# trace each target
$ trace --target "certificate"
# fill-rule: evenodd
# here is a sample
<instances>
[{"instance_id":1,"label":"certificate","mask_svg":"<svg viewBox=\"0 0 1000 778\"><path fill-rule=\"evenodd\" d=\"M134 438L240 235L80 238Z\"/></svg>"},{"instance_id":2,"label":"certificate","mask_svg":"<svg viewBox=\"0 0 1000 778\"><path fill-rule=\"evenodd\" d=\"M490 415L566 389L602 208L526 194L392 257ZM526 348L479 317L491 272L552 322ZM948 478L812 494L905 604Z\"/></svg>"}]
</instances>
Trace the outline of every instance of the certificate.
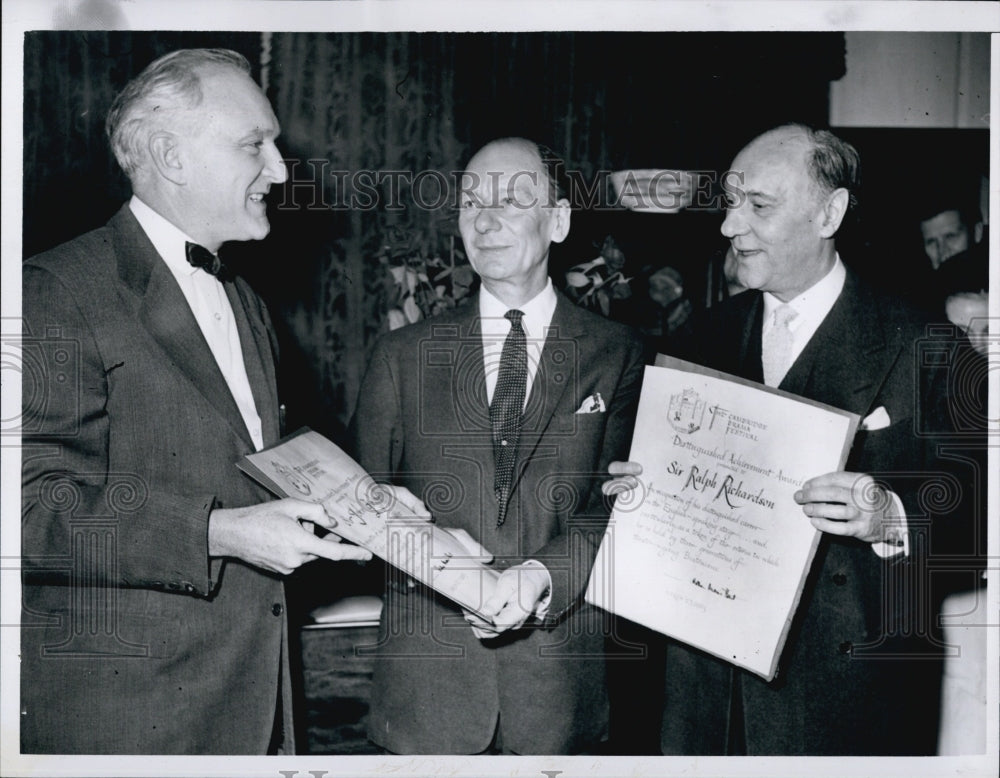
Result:
<instances>
[{"instance_id":1,"label":"certificate","mask_svg":"<svg viewBox=\"0 0 1000 778\"><path fill-rule=\"evenodd\" d=\"M292 497L322 504L328 516L336 521L333 533L362 547L470 611L479 613L481 606L493 593L499 573L476 558L448 531L418 517L406 514L405 506L392 506L369 474L339 447L317 432L304 428L271 447L244 457L236 466L280 497Z\"/></svg>"},{"instance_id":2,"label":"certificate","mask_svg":"<svg viewBox=\"0 0 1000 778\"><path fill-rule=\"evenodd\" d=\"M690 363L660 356L655 367L646 367L630 457L643 466L640 488L616 503L592 571L586 601L703 650L770 680L775 677L782 648L821 535L792 497L806 479L843 468L859 419L856 415Z\"/></svg>"}]
</instances>

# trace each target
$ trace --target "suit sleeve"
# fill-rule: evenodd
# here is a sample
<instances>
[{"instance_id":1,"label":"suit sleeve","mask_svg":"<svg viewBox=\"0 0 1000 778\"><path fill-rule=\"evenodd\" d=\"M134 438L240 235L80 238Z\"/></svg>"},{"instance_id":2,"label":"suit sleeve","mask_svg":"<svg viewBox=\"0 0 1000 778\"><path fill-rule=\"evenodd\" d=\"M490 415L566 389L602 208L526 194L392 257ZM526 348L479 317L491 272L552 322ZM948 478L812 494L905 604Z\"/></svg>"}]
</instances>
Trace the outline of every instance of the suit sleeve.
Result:
<instances>
[{"instance_id":1,"label":"suit sleeve","mask_svg":"<svg viewBox=\"0 0 1000 778\"><path fill-rule=\"evenodd\" d=\"M403 443L401 419L401 389L392 361L382 339L376 343L361 385L357 406L350 425L350 437L353 442L355 458L363 468L379 480L391 480L391 475L395 473L401 458Z\"/></svg>"},{"instance_id":2,"label":"suit sleeve","mask_svg":"<svg viewBox=\"0 0 1000 778\"><path fill-rule=\"evenodd\" d=\"M616 387L606 410L604 433L594 472L590 476L582 506L568 520L567 531L554 537L534 554L528 554L527 558L537 558L546 565L552 578L552 589L547 618L549 622L559 621L583 596L610 513L610 504L600 488L608 478L608 466L613 461L627 460L638 404L644 367L642 344L637 340L630 340L623 359Z\"/></svg>"},{"instance_id":3,"label":"suit sleeve","mask_svg":"<svg viewBox=\"0 0 1000 778\"><path fill-rule=\"evenodd\" d=\"M112 471L110 453L111 437L133 434L115 425L142 424L141 414L136 413L131 422L108 414L109 386L96 335L69 288L45 269L26 264L23 273L23 355L24 361L22 405L22 568L27 581L40 584L97 584L156 589L207 597L214 587L209 570L207 526L214 499L212 494L166 492L158 489L146 463L136 463L125 472Z\"/></svg>"}]
</instances>

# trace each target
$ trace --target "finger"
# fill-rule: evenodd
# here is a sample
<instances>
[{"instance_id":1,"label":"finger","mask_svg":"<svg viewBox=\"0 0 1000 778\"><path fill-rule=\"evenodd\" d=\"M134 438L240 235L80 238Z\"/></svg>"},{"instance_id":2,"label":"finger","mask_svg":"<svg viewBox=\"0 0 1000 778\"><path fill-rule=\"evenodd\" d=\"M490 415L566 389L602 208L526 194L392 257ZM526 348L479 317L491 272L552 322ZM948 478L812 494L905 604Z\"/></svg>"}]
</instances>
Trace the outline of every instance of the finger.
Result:
<instances>
[{"instance_id":1,"label":"finger","mask_svg":"<svg viewBox=\"0 0 1000 778\"><path fill-rule=\"evenodd\" d=\"M480 615L494 623L497 615L505 606L509 598L505 593L502 597L495 594L485 601L479 611Z\"/></svg>"},{"instance_id":2,"label":"finger","mask_svg":"<svg viewBox=\"0 0 1000 778\"><path fill-rule=\"evenodd\" d=\"M316 525L332 530L339 526L340 521L346 519L348 514L341 504L332 500L327 500L320 504L323 509L323 513Z\"/></svg>"},{"instance_id":3,"label":"finger","mask_svg":"<svg viewBox=\"0 0 1000 778\"><path fill-rule=\"evenodd\" d=\"M860 512L856 506L836 503L829 503L811 502L803 505L802 508L805 515L814 518L823 518L840 522L858 519Z\"/></svg>"},{"instance_id":4,"label":"finger","mask_svg":"<svg viewBox=\"0 0 1000 778\"><path fill-rule=\"evenodd\" d=\"M487 629L491 628L492 624L491 622L486 620L475 612L463 609L463 618L471 625L482 628Z\"/></svg>"},{"instance_id":5,"label":"finger","mask_svg":"<svg viewBox=\"0 0 1000 778\"><path fill-rule=\"evenodd\" d=\"M484 603L479 612L486 617L495 620L495 616L512 600L516 600L518 583L516 574L512 574L508 571L501 575L497 582L494 592Z\"/></svg>"},{"instance_id":6,"label":"finger","mask_svg":"<svg viewBox=\"0 0 1000 778\"><path fill-rule=\"evenodd\" d=\"M503 631L520 628L526 620L530 614L515 603L508 603L493 619L494 628L498 631Z\"/></svg>"},{"instance_id":7,"label":"finger","mask_svg":"<svg viewBox=\"0 0 1000 778\"><path fill-rule=\"evenodd\" d=\"M463 611L464 616L466 621L470 626L475 636L480 639L487 639L495 637L499 634L491 622L485 621L476 614L469 611Z\"/></svg>"},{"instance_id":8,"label":"finger","mask_svg":"<svg viewBox=\"0 0 1000 778\"><path fill-rule=\"evenodd\" d=\"M858 537L864 534L863 529L858 522L854 522L836 521L818 517L809 519L813 526L820 531L830 534L845 537Z\"/></svg>"},{"instance_id":9,"label":"finger","mask_svg":"<svg viewBox=\"0 0 1000 778\"><path fill-rule=\"evenodd\" d=\"M477 639L486 640L497 637L500 633L491 629L478 627L474 625L470 625L474 635Z\"/></svg>"},{"instance_id":10,"label":"finger","mask_svg":"<svg viewBox=\"0 0 1000 778\"><path fill-rule=\"evenodd\" d=\"M391 490L394 501L411 515L428 520L432 517L423 502L406 487L394 485L386 485Z\"/></svg>"},{"instance_id":11,"label":"finger","mask_svg":"<svg viewBox=\"0 0 1000 778\"><path fill-rule=\"evenodd\" d=\"M302 543L306 552L334 561L352 560L365 561L372 559L372 553L366 549L355 545L340 543L334 543L314 537L310 535L307 542Z\"/></svg>"},{"instance_id":12,"label":"finger","mask_svg":"<svg viewBox=\"0 0 1000 778\"><path fill-rule=\"evenodd\" d=\"M612 475L640 475L643 471L641 464L637 462L628 461L624 462L614 461L609 464L608 472Z\"/></svg>"},{"instance_id":13,"label":"finger","mask_svg":"<svg viewBox=\"0 0 1000 778\"><path fill-rule=\"evenodd\" d=\"M256 509L272 516L276 515L301 521L307 521L324 527L328 522L325 510L321 504L292 498L285 498L277 501L259 504Z\"/></svg>"},{"instance_id":14,"label":"finger","mask_svg":"<svg viewBox=\"0 0 1000 778\"><path fill-rule=\"evenodd\" d=\"M835 503L844 504L853 503L851 489L840 486L820 485L805 486L794 494L795 501L800 504L813 503Z\"/></svg>"}]
</instances>

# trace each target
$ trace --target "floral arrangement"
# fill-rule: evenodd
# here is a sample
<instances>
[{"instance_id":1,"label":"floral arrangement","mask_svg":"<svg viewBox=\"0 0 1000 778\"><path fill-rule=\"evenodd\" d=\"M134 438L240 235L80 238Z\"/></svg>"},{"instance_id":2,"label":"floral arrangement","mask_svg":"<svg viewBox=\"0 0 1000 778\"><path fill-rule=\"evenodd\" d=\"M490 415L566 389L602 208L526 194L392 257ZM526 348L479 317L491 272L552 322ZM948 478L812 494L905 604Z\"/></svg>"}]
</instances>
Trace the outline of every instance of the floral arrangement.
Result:
<instances>
[{"instance_id":1,"label":"floral arrangement","mask_svg":"<svg viewBox=\"0 0 1000 778\"><path fill-rule=\"evenodd\" d=\"M435 315L444 310L452 308L469 295L476 281L476 277L462 250L456 247L455 235L450 235L445 258L436 253L432 256L420 243L417 234L402 228L389 228L377 259L386 269L387 298L388 304L387 317L390 331Z\"/></svg>"},{"instance_id":2,"label":"floral arrangement","mask_svg":"<svg viewBox=\"0 0 1000 778\"><path fill-rule=\"evenodd\" d=\"M605 316L610 316L612 301L625 300L632 296L631 279L624 275L625 258L624 254L611 236L607 236L603 243L598 258L573 266L565 273L567 295L578 304L600 311Z\"/></svg>"}]
</instances>

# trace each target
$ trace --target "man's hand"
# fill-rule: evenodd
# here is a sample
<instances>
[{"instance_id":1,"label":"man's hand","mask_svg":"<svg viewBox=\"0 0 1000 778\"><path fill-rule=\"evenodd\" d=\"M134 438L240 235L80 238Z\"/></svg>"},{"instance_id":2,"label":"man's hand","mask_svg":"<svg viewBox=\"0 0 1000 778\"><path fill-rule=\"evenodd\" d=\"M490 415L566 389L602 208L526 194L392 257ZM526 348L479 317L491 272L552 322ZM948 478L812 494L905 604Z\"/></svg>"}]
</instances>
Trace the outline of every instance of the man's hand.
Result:
<instances>
[{"instance_id":1,"label":"man's hand","mask_svg":"<svg viewBox=\"0 0 1000 778\"><path fill-rule=\"evenodd\" d=\"M984 356L988 355L990 341L988 333L989 315L989 306L988 293L984 292L959 292L948 297L945 303L946 314L950 322L959 327L967 336L974 349Z\"/></svg>"},{"instance_id":2,"label":"man's hand","mask_svg":"<svg viewBox=\"0 0 1000 778\"><path fill-rule=\"evenodd\" d=\"M368 560L372 556L370 552L357 546L341 544L338 537L332 534L323 539L314 535L311 525L330 527L330 521L322 505L289 498L241 508L213 510L209 516L208 535L209 555L217 557L235 557L264 570L287 575L302 565L319 557L335 560Z\"/></svg>"},{"instance_id":3,"label":"man's hand","mask_svg":"<svg viewBox=\"0 0 1000 778\"><path fill-rule=\"evenodd\" d=\"M548 571L539 563L525 563L508 568L500 575L494 594L484 604L480 612L482 616L464 610L464 616L479 639L487 639L495 637L506 631L519 628L534 614L545 599L550 587L550 577Z\"/></svg>"},{"instance_id":4,"label":"man's hand","mask_svg":"<svg viewBox=\"0 0 1000 778\"><path fill-rule=\"evenodd\" d=\"M818 530L841 536L852 536L869 543L881 542L888 539L887 530L892 526L893 500L888 492L876 483L872 477L866 474L838 471L807 480L794 496L795 501L803 507L803 511Z\"/></svg>"},{"instance_id":5,"label":"man's hand","mask_svg":"<svg viewBox=\"0 0 1000 778\"><path fill-rule=\"evenodd\" d=\"M602 484L602 493L608 496L620 496L628 492L638 489L640 484L637 476L642 473L642 466L636 462L622 462L614 461L609 464L608 473L615 477Z\"/></svg>"}]
</instances>

